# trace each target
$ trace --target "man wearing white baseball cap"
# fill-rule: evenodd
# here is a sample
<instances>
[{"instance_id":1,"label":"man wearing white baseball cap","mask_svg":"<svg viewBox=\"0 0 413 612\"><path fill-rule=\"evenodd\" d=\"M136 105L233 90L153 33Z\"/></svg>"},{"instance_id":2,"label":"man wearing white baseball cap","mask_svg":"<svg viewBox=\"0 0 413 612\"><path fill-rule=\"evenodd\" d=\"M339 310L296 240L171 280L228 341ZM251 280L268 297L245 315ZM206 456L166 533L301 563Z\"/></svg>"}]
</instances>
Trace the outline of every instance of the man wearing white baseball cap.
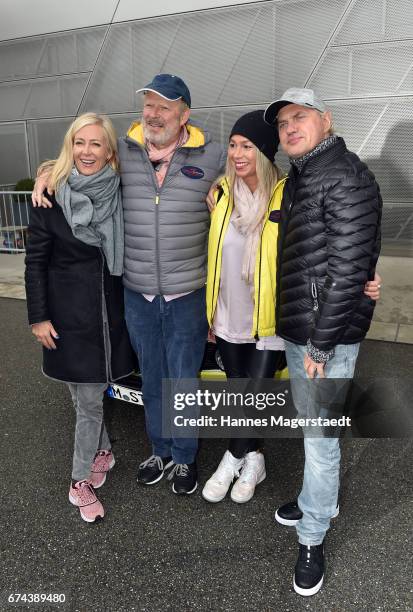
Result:
<instances>
[{"instance_id":1,"label":"man wearing white baseball cap","mask_svg":"<svg viewBox=\"0 0 413 612\"><path fill-rule=\"evenodd\" d=\"M312 89L290 88L266 109L264 117L267 122L278 126L281 147L290 159L291 167L283 196L278 244L277 291L277 334L285 339L287 360L295 405L300 416L311 415L317 406L304 380L318 378L353 379L359 347L369 328L375 303L363 293L365 282L373 279L380 248L380 227L382 203L379 188L373 175L357 155L348 150L343 139L333 133L331 112ZM324 539L331 519L338 514L338 500L340 456L338 437L310 437L304 431L305 464L303 485L299 498L277 509L275 517L280 524L296 526L299 542L299 553L294 576L294 588L297 593L306 596L315 594L322 586L324 574Z\"/></svg>"},{"instance_id":2,"label":"man wearing white baseball cap","mask_svg":"<svg viewBox=\"0 0 413 612\"><path fill-rule=\"evenodd\" d=\"M264 115L266 121L270 124L274 123L281 108L290 104L296 104L308 108L315 109L322 113L326 112L327 110L326 104L320 99L312 89L296 88L290 88L284 92L282 98L271 103L267 108Z\"/></svg>"}]
</instances>

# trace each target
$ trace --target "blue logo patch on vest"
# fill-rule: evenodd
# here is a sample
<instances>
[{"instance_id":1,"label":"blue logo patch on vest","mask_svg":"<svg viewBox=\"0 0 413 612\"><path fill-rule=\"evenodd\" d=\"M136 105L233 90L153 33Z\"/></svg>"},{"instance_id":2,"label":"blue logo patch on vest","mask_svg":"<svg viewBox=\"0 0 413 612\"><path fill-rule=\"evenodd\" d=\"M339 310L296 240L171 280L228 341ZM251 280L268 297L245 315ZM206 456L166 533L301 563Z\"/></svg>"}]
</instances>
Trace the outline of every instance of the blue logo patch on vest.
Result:
<instances>
[{"instance_id":1,"label":"blue logo patch on vest","mask_svg":"<svg viewBox=\"0 0 413 612\"><path fill-rule=\"evenodd\" d=\"M181 168L181 172L186 176L192 179L200 179L204 176L204 172L201 168L193 166L184 166Z\"/></svg>"},{"instance_id":2,"label":"blue logo patch on vest","mask_svg":"<svg viewBox=\"0 0 413 612\"><path fill-rule=\"evenodd\" d=\"M279 223L281 219L281 211L279 210L275 210L271 212L269 216L269 220L276 223Z\"/></svg>"}]
</instances>

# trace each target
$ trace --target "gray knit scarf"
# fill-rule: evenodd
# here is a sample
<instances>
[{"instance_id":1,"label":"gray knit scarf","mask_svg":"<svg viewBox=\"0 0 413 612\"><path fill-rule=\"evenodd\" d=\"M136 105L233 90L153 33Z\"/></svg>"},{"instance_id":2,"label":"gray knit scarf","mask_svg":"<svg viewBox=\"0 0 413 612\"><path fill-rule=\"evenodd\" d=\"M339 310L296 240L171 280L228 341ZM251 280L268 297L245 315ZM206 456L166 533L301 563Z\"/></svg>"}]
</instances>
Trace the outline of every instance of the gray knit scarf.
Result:
<instances>
[{"instance_id":1,"label":"gray knit scarf","mask_svg":"<svg viewBox=\"0 0 413 612\"><path fill-rule=\"evenodd\" d=\"M303 167L308 160L314 157L335 144L338 138L338 135L333 134L323 140L313 149L301 157L296 159L290 158L290 163L296 167L299 173L301 172Z\"/></svg>"},{"instance_id":2,"label":"gray knit scarf","mask_svg":"<svg viewBox=\"0 0 413 612\"><path fill-rule=\"evenodd\" d=\"M120 181L119 175L112 169L110 165L106 165L101 171L89 176L80 174L75 171L71 173L66 182L61 184L56 191L56 200L63 210L64 215L72 231L74 237L87 244L101 248L104 254L110 273L116 276L123 275L124 236L123 215L119 185Z\"/></svg>"}]
</instances>

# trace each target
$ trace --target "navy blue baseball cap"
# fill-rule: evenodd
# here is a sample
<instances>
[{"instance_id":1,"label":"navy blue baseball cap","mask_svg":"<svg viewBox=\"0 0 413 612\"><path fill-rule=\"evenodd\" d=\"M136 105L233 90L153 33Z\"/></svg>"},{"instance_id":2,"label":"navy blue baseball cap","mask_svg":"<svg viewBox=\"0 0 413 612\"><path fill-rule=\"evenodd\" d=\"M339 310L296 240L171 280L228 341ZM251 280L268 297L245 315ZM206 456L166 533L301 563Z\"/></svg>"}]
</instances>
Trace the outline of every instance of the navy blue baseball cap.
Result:
<instances>
[{"instance_id":1,"label":"navy blue baseball cap","mask_svg":"<svg viewBox=\"0 0 413 612\"><path fill-rule=\"evenodd\" d=\"M189 90L184 81L179 76L168 74L158 74L153 78L152 82L144 87L137 90L136 93L141 92L151 91L156 93L167 100L174 101L181 99L186 103L188 107L191 107L191 98Z\"/></svg>"}]
</instances>

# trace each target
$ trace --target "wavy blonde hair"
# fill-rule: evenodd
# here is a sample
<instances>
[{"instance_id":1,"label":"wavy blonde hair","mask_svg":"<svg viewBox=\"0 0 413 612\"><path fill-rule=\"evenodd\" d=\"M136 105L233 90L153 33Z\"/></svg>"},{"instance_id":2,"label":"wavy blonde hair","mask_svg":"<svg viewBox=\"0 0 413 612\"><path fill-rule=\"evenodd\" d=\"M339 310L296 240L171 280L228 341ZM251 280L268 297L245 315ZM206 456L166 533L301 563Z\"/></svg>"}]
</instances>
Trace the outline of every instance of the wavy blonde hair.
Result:
<instances>
[{"instance_id":1,"label":"wavy blonde hair","mask_svg":"<svg viewBox=\"0 0 413 612\"><path fill-rule=\"evenodd\" d=\"M117 173L119 170L119 165L117 147L117 138L113 124L107 116L98 114L93 112L89 112L81 115L75 119L69 127L64 137L62 148L57 159L44 161L38 168L37 177L44 172L51 172L48 181L48 187L55 192L59 184L67 180L73 167L73 146L76 133L81 129L89 125L97 125L101 127L103 131L106 145L110 156L108 163Z\"/></svg>"}]
</instances>

